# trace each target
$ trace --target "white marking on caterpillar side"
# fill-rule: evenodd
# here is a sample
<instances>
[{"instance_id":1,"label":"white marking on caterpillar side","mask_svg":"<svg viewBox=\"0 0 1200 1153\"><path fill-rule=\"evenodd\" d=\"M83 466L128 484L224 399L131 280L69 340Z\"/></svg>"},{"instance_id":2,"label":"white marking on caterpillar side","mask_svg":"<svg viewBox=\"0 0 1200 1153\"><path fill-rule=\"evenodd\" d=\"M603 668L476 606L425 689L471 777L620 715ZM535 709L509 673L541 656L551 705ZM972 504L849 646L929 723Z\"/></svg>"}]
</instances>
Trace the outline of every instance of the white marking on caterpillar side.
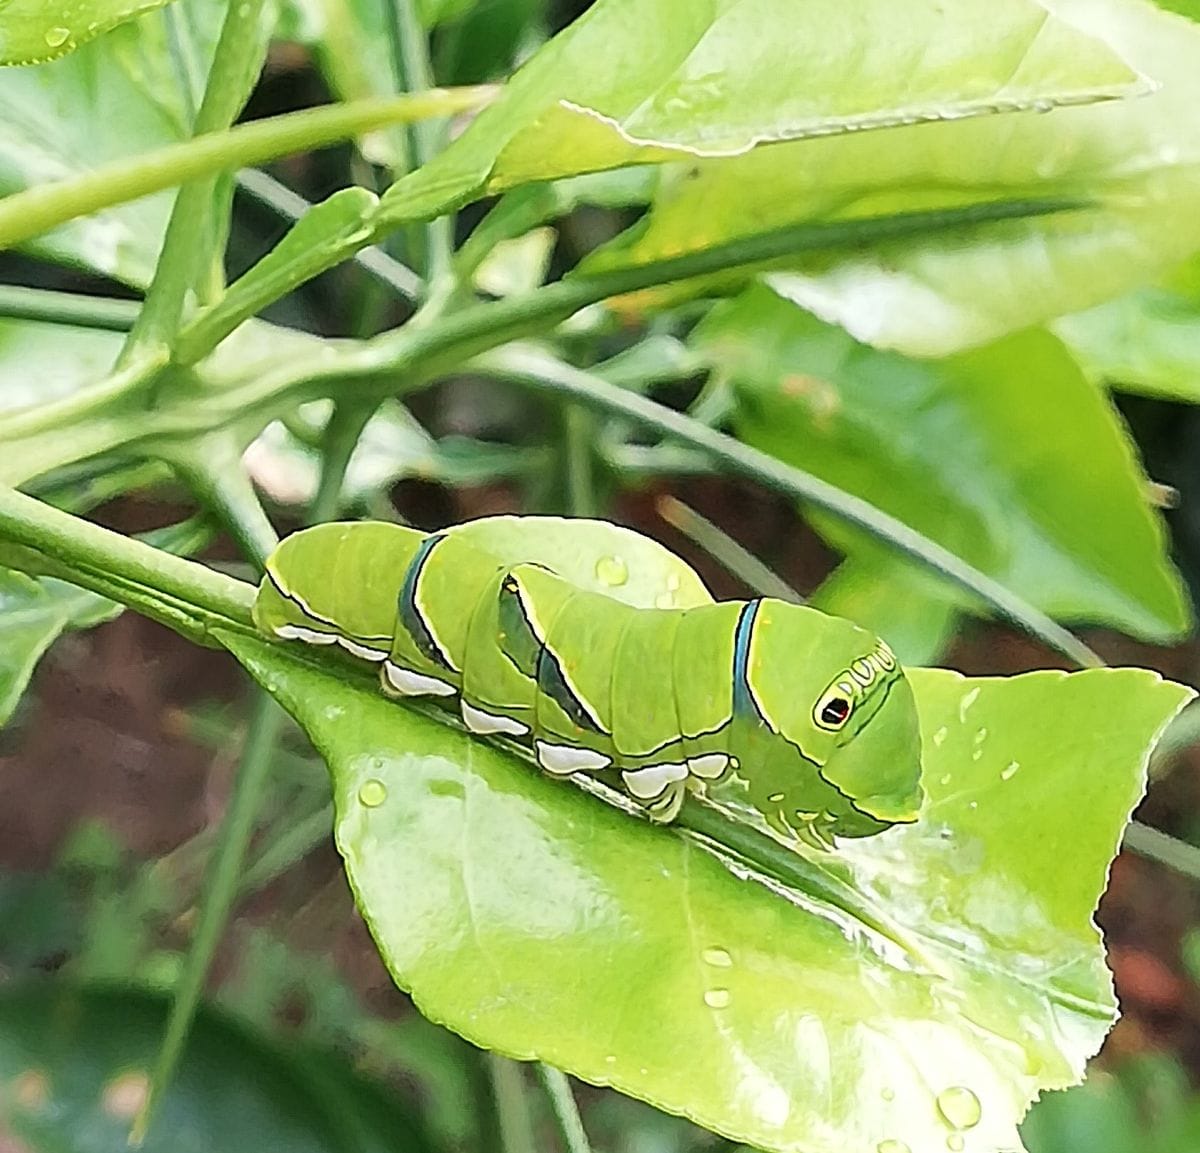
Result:
<instances>
[{"instance_id":1,"label":"white marking on caterpillar side","mask_svg":"<svg viewBox=\"0 0 1200 1153\"><path fill-rule=\"evenodd\" d=\"M479 709L462 700L461 705L461 712L464 723L471 732L481 735L500 734L523 736L530 732L529 726L511 718L489 713Z\"/></svg>"},{"instance_id":2,"label":"white marking on caterpillar side","mask_svg":"<svg viewBox=\"0 0 1200 1153\"><path fill-rule=\"evenodd\" d=\"M627 770L622 772L622 778L629 792L636 798L643 801L650 801L661 797L670 786L687 779L689 767L685 764L668 763L649 766L636 770Z\"/></svg>"},{"instance_id":3,"label":"white marking on caterpillar side","mask_svg":"<svg viewBox=\"0 0 1200 1153\"><path fill-rule=\"evenodd\" d=\"M558 745L538 740L535 744L538 763L548 772L555 775L570 775L580 771L596 771L604 768L611 764L611 758L594 750L563 745Z\"/></svg>"},{"instance_id":4,"label":"white marking on caterpillar side","mask_svg":"<svg viewBox=\"0 0 1200 1153\"><path fill-rule=\"evenodd\" d=\"M454 686L436 678L400 668L388 659L382 665L384 676L383 681L385 689L390 688L394 690L396 695L407 696L453 696L457 691Z\"/></svg>"},{"instance_id":5,"label":"white marking on caterpillar side","mask_svg":"<svg viewBox=\"0 0 1200 1153\"><path fill-rule=\"evenodd\" d=\"M300 640L305 643L315 645L331 645L337 642L339 638L333 634L320 632L296 625L282 625L276 627L275 632L280 638Z\"/></svg>"},{"instance_id":6,"label":"white marking on caterpillar side","mask_svg":"<svg viewBox=\"0 0 1200 1153\"><path fill-rule=\"evenodd\" d=\"M388 654L386 650L379 650L362 645L344 636L339 636L335 639L339 645L354 656L373 662L379 662L385 660Z\"/></svg>"},{"instance_id":7,"label":"white marking on caterpillar side","mask_svg":"<svg viewBox=\"0 0 1200 1153\"><path fill-rule=\"evenodd\" d=\"M723 775L730 764L730 756L720 753L714 753L688 759L687 767L692 774L704 780L717 780Z\"/></svg>"}]
</instances>

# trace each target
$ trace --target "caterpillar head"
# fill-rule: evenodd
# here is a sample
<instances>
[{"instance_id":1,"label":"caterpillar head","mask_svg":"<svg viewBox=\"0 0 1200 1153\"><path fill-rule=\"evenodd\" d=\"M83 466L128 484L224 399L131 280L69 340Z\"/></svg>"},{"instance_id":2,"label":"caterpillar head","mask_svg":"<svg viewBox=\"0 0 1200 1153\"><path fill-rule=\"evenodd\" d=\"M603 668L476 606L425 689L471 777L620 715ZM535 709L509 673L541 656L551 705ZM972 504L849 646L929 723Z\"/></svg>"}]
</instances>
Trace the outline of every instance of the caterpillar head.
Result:
<instances>
[{"instance_id":1,"label":"caterpillar head","mask_svg":"<svg viewBox=\"0 0 1200 1153\"><path fill-rule=\"evenodd\" d=\"M817 766L820 777L850 803L847 807L882 824L914 821L921 802L921 744L915 700L904 672L885 642L850 622L780 602L763 601L750 644L747 680L764 722Z\"/></svg>"}]
</instances>

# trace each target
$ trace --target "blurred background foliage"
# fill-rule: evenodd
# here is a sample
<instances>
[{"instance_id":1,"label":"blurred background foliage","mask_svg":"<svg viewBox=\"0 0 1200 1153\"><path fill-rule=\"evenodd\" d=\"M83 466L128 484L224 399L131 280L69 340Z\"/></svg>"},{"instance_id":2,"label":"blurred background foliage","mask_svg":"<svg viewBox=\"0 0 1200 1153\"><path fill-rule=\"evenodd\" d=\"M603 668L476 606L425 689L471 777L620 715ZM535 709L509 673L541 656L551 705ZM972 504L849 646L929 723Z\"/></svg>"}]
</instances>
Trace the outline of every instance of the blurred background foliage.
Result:
<instances>
[{"instance_id":1,"label":"blurred background foliage","mask_svg":"<svg viewBox=\"0 0 1200 1153\"><path fill-rule=\"evenodd\" d=\"M761 286L719 305L582 313L559 336L560 353L625 388L654 396L885 506L1056 616L1088 623L1087 640L1112 663L1140 664L1200 684L1187 604L1200 587L1200 262L1151 287L990 346L931 361L869 347ZM0 1148L115 1150L146 1095L146 1072L195 923L198 894L246 726L245 686L227 661L131 614L83 632L112 614L98 599L66 592L31 603L25 585L0 583L0 607L20 608L41 649L64 630L18 705L25 669L0 669L0 709L17 708L0 741ZM152 1147L455 1151L498 1148L498 1135L550 1149L560 1138L527 1069L484 1054L417 1015L386 974L356 911L331 842L327 773L296 729L282 740L208 993ZM398 517L426 529L503 510L606 514L661 538L696 565L719 597L777 581L886 633L907 658L985 674L1064 665L1060 656L977 614L970 600L817 513L798 521L793 500L717 473L708 457L573 406L461 373L373 416L349 463L340 503L346 514ZM1174 840L1132 835L1100 911L1125 1015L1086 1085L1036 1105L1023 1130L1031 1153L1192 1153L1200 1142L1200 726L1193 711L1181 717L1153 766L1153 786L1139 817ZM185 1L110 32L54 64L0 73L0 190L8 192L186 138L215 40L219 5ZM478 289L497 298L535 287L613 241L651 243L654 232L626 234L652 193L648 172L634 169L545 186L463 209L454 225ZM244 118L394 91L388 24L380 0L291 0ZM3 282L133 300L149 280L173 198L166 192L109 210L0 257ZM390 129L240 176L226 257L231 278L247 270L283 236L296 209L352 182L382 191L412 142ZM590 5L579 0L422 0L436 81L449 86L499 80ZM0 412L65 394L104 373L121 345L119 309L110 331L0 319ZM344 262L271 306L265 320L321 335L367 337L402 322L412 309L362 263ZM145 465L51 473L37 490L128 532L147 531L193 511L166 469ZM316 491L329 406L318 401L267 427L245 460L278 525L294 526ZM593 1145L639 1153L696 1153L729 1143L630 1099L578 1086ZM420 264L422 236L403 230L389 242L391 256ZM218 537L205 555L245 575L230 541ZM1195 4L1162 5L1196 17Z\"/></svg>"}]
</instances>

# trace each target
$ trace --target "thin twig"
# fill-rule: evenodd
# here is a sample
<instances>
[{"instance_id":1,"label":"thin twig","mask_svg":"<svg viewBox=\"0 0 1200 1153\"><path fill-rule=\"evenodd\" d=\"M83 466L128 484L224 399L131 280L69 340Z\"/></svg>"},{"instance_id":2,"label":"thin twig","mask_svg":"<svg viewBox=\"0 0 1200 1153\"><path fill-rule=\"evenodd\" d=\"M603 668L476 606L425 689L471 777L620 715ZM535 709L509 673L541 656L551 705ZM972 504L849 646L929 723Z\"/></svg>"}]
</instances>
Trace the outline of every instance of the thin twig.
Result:
<instances>
[{"instance_id":1,"label":"thin twig","mask_svg":"<svg viewBox=\"0 0 1200 1153\"><path fill-rule=\"evenodd\" d=\"M573 1094L567 1076L560 1070L543 1062L538 1062L536 1068L550 1102L568 1153L591 1153L591 1147Z\"/></svg>"}]
</instances>

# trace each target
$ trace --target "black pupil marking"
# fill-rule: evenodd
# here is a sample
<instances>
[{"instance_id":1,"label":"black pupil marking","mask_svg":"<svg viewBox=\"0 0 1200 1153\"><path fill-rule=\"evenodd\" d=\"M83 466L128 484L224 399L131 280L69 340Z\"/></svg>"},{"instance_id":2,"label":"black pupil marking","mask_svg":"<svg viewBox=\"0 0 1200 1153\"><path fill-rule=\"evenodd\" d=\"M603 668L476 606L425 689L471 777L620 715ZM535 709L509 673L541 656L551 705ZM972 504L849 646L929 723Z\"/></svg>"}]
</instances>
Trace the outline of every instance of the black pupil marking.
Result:
<instances>
[{"instance_id":1,"label":"black pupil marking","mask_svg":"<svg viewBox=\"0 0 1200 1153\"><path fill-rule=\"evenodd\" d=\"M850 702L844 698L835 697L824 706L821 713L821 718L824 723L831 726L843 723L850 714Z\"/></svg>"}]
</instances>

